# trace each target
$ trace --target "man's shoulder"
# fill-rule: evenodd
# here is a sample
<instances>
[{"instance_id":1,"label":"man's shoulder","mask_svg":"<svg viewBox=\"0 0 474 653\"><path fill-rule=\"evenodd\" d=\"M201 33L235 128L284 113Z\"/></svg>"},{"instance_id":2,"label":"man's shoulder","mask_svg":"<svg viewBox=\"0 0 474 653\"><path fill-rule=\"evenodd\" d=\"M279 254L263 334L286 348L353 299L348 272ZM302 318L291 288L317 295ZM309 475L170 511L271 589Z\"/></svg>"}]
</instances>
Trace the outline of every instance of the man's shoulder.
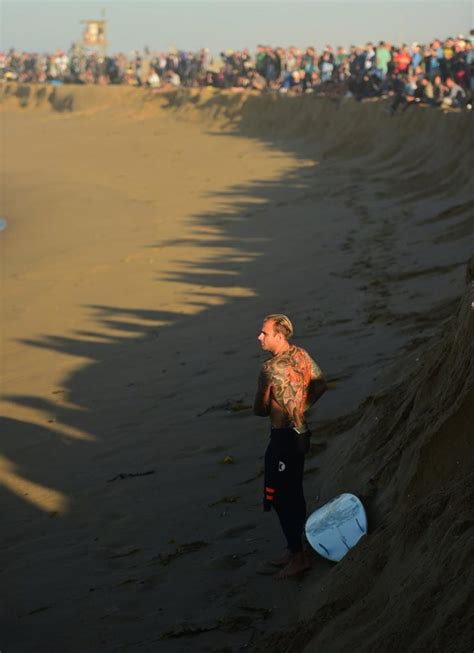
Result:
<instances>
[{"instance_id":1,"label":"man's shoulder","mask_svg":"<svg viewBox=\"0 0 474 653\"><path fill-rule=\"evenodd\" d=\"M314 376L318 376L323 375L319 367L312 356L303 348L301 347L294 346L295 350L293 357L293 359L297 361L301 364L306 367L307 366L311 367Z\"/></svg>"},{"instance_id":2,"label":"man's shoulder","mask_svg":"<svg viewBox=\"0 0 474 653\"><path fill-rule=\"evenodd\" d=\"M307 351L302 347L296 345L292 345L290 349L290 354L296 357L300 358L304 358L311 359L311 357Z\"/></svg>"},{"instance_id":3,"label":"man's shoulder","mask_svg":"<svg viewBox=\"0 0 474 653\"><path fill-rule=\"evenodd\" d=\"M268 378L269 380L280 375L282 371L288 367L291 363L291 356L287 354L287 355L273 357L267 360L262 364L261 369L261 375Z\"/></svg>"},{"instance_id":4,"label":"man's shoulder","mask_svg":"<svg viewBox=\"0 0 474 653\"><path fill-rule=\"evenodd\" d=\"M260 370L260 374L265 377L269 377L271 376L274 369L273 360L274 359L268 359L261 364Z\"/></svg>"}]
</instances>

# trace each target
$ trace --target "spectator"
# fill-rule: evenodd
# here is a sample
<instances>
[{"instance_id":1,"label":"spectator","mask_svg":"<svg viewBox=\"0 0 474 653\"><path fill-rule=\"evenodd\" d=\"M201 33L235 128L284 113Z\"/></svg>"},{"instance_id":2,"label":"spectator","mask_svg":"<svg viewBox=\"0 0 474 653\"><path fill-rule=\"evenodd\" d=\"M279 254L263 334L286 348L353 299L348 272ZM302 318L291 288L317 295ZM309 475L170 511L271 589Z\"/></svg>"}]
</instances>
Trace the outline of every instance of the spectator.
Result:
<instances>
[{"instance_id":1,"label":"spectator","mask_svg":"<svg viewBox=\"0 0 474 653\"><path fill-rule=\"evenodd\" d=\"M331 81L333 76L334 66L332 58L330 52L326 50L323 54L321 58L319 63L320 77L322 83L326 83Z\"/></svg>"},{"instance_id":2,"label":"spectator","mask_svg":"<svg viewBox=\"0 0 474 653\"><path fill-rule=\"evenodd\" d=\"M146 85L152 88L158 88L160 85L160 78L156 70L157 69L152 68L148 77L146 81Z\"/></svg>"},{"instance_id":3,"label":"spectator","mask_svg":"<svg viewBox=\"0 0 474 653\"><path fill-rule=\"evenodd\" d=\"M365 73L370 73L376 70L376 53L374 49L373 44L369 42L366 46L364 53L364 69Z\"/></svg>"},{"instance_id":4,"label":"spectator","mask_svg":"<svg viewBox=\"0 0 474 653\"><path fill-rule=\"evenodd\" d=\"M440 106L447 92L447 87L443 84L442 79L440 75L436 75L433 80L432 84L433 88L433 101L436 106Z\"/></svg>"},{"instance_id":5,"label":"spectator","mask_svg":"<svg viewBox=\"0 0 474 653\"><path fill-rule=\"evenodd\" d=\"M411 64L411 56L409 52L408 48L405 43L400 49L396 49L393 56L394 66L394 72L399 75L406 75Z\"/></svg>"},{"instance_id":6,"label":"spectator","mask_svg":"<svg viewBox=\"0 0 474 653\"><path fill-rule=\"evenodd\" d=\"M461 107L465 104L466 96L464 89L458 84L449 76L446 80L447 93L442 101L442 107L452 107L457 108Z\"/></svg>"},{"instance_id":7,"label":"spectator","mask_svg":"<svg viewBox=\"0 0 474 653\"><path fill-rule=\"evenodd\" d=\"M424 77L417 81L417 87L415 91L414 96L417 101L421 103L427 104L431 106L435 106L434 90L433 85L430 80Z\"/></svg>"},{"instance_id":8,"label":"spectator","mask_svg":"<svg viewBox=\"0 0 474 653\"><path fill-rule=\"evenodd\" d=\"M312 83L312 76L315 70L316 64L316 58L315 51L313 47L308 47L305 52L303 56L302 63L304 72L303 85L303 91L311 87Z\"/></svg>"},{"instance_id":9,"label":"spectator","mask_svg":"<svg viewBox=\"0 0 474 653\"><path fill-rule=\"evenodd\" d=\"M420 46L417 42L413 42L411 50L411 65L413 69L417 69L423 65L424 61L424 57Z\"/></svg>"},{"instance_id":10,"label":"spectator","mask_svg":"<svg viewBox=\"0 0 474 653\"><path fill-rule=\"evenodd\" d=\"M387 75L389 71L389 65L392 59L389 45L385 41L380 41L376 51L375 70L380 79L384 79Z\"/></svg>"}]
</instances>

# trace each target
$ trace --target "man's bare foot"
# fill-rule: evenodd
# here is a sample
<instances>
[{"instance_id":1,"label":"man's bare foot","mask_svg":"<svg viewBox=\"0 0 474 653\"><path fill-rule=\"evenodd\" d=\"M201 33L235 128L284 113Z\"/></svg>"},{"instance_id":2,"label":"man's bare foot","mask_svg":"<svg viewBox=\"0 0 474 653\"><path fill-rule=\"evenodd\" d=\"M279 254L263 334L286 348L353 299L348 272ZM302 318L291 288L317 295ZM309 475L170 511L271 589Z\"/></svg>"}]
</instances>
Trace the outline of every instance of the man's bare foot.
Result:
<instances>
[{"instance_id":1,"label":"man's bare foot","mask_svg":"<svg viewBox=\"0 0 474 653\"><path fill-rule=\"evenodd\" d=\"M307 559L305 553L301 551L290 556L290 559L288 563L281 571L277 573L275 577L278 579L283 579L293 577L303 573L308 570L311 566Z\"/></svg>"},{"instance_id":2,"label":"man's bare foot","mask_svg":"<svg viewBox=\"0 0 474 653\"><path fill-rule=\"evenodd\" d=\"M268 562L271 566L278 567L285 567L290 561L292 556L291 555L290 551L287 549L283 555L278 558L273 559Z\"/></svg>"}]
</instances>

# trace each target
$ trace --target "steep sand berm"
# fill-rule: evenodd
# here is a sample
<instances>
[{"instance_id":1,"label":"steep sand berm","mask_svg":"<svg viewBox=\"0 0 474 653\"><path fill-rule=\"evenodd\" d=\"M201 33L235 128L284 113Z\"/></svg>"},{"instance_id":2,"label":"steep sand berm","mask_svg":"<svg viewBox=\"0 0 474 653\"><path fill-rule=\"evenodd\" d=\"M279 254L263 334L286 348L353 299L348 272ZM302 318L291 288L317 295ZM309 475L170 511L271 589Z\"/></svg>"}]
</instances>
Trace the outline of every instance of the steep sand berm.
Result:
<instances>
[{"instance_id":1,"label":"steep sand berm","mask_svg":"<svg viewBox=\"0 0 474 653\"><path fill-rule=\"evenodd\" d=\"M178 275L176 256L163 269L204 297L211 286L223 294L198 315L166 312L155 297L134 317L152 326L128 326L138 347L111 339L100 354L91 354L83 327L75 342L30 335L29 346L80 353L91 361L61 382L67 405L48 407L47 417L103 439L90 468L65 494L79 497L48 542L51 551L75 550L53 565L39 539L28 548L28 523L43 524L32 512L21 512L20 527L11 516L3 585L22 579L6 618L6 637L12 651L238 651L289 653L467 652L474 649L474 455L473 284L472 115L416 108L391 119L383 103L188 91L163 95L140 89L60 87L56 89L10 85L0 90L4 114L41 115L45 130L66 116L73 130L108 120L125 133L129 123L142 123L146 131L161 121L168 132L173 125L223 139L231 160L223 156L220 166L241 166L253 155L261 157L250 171L254 178L221 195L228 204L194 220L194 239L200 226L221 248L193 267L200 243L185 254L192 266ZM300 327L300 343L321 358L333 387L313 421L315 440L307 463L306 492L311 510L344 490L360 495L368 511L370 534L336 566L314 557L314 569L301 581L275 582L261 572L261 561L275 549L276 525L269 542L267 520L260 519L258 457L265 440L256 441L255 421L249 410L257 362L252 360L254 323L269 309L288 310ZM44 411L31 382L27 394L19 381L13 393L9 386L9 429L22 418L15 405ZM159 513L158 474L103 483L116 473L128 471L159 469L170 513ZM58 585L48 598L35 578L37 560L44 567L40 574L73 579L80 591ZM118 298L110 299L111 308L99 306L98 328L133 315ZM275 170L260 184L260 172L283 152L296 172ZM168 468L153 458L157 432L170 422L163 458ZM119 375L124 383L131 378L144 390L136 399L108 382ZM56 454L64 467L89 464L90 453L79 450L68 463L59 447ZM109 562L103 560L98 534L109 518L112 536L106 537ZM188 378L180 380L174 349L183 349ZM202 515L187 526L178 518L184 505ZM160 367L171 369L176 388L158 380ZM113 276L121 283L136 272L116 265ZM164 532L159 558L151 554L160 529ZM92 403L102 400L102 423L96 423ZM234 153L231 138L242 139L247 151ZM145 525L151 506L162 523ZM236 465L218 466L225 453L234 456ZM226 295L228 275L241 294ZM120 436L108 437L119 421L125 422ZM176 239L191 237L178 221ZM148 358L158 359L157 367L146 373ZM22 457L8 441L6 455ZM138 165L130 139L130 165ZM195 428L199 444L186 437ZM201 151L203 170L208 150Z\"/></svg>"},{"instance_id":2,"label":"steep sand berm","mask_svg":"<svg viewBox=\"0 0 474 653\"><path fill-rule=\"evenodd\" d=\"M312 595L309 616L290 631L270 637L256 651L365 651L469 651L473 641L473 525L474 475L472 469L474 406L472 352L473 332L473 258L467 277L469 289L462 298L458 312L447 325L442 338L425 355L419 369L407 373L403 379L366 403L363 417L352 432L350 446L334 459L334 475L342 488L348 476L356 475L379 508L380 520L367 539L324 579L324 586Z\"/></svg>"}]
</instances>

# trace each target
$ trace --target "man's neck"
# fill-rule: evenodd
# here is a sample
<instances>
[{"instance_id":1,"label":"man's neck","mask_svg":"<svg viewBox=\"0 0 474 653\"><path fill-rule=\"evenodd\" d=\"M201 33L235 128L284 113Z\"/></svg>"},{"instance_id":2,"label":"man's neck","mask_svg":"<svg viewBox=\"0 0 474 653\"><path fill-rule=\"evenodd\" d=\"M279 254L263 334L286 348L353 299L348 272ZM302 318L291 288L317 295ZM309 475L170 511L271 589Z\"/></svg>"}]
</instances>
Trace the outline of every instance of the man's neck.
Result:
<instances>
[{"instance_id":1,"label":"man's neck","mask_svg":"<svg viewBox=\"0 0 474 653\"><path fill-rule=\"evenodd\" d=\"M284 342L286 343L282 343L282 344L279 348L272 352L273 357L275 357L287 352L288 352L291 346L289 342Z\"/></svg>"}]
</instances>

